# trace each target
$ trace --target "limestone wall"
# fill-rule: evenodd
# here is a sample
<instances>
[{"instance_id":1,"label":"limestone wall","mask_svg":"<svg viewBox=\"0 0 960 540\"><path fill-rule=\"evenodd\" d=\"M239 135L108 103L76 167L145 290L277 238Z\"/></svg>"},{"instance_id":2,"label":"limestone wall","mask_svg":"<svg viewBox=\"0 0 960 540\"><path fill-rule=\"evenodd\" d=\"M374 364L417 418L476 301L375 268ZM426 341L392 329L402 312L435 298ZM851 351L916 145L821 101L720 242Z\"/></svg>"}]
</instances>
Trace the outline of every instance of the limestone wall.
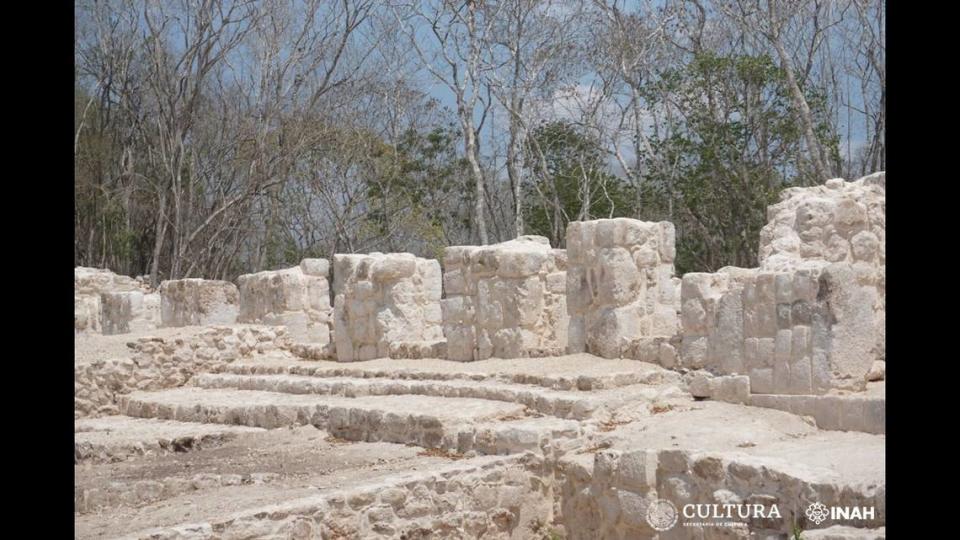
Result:
<instances>
[{"instance_id":1,"label":"limestone wall","mask_svg":"<svg viewBox=\"0 0 960 540\"><path fill-rule=\"evenodd\" d=\"M439 261L421 258L408 253L334 255L334 328L336 353L338 361L356 361L396 355L402 351L415 350L442 351L442 335L440 301L442 290L442 280Z\"/></svg>"},{"instance_id":2,"label":"limestone wall","mask_svg":"<svg viewBox=\"0 0 960 540\"><path fill-rule=\"evenodd\" d=\"M833 388L863 390L873 362L885 359L885 307L884 200L883 173L847 183L835 178L822 187L785 189L781 202L769 208L770 222L763 230L760 269L725 268L714 274L688 273L681 282L682 322L681 365L724 375L749 375L751 394L820 395Z\"/></svg>"},{"instance_id":3,"label":"limestone wall","mask_svg":"<svg viewBox=\"0 0 960 540\"><path fill-rule=\"evenodd\" d=\"M235 284L225 281L190 278L186 279L163 281L160 286L161 304L161 321L163 327L176 327L198 325L210 325L231 324L236 322L239 310L239 292Z\"/></svg>"},{"instance_id":4,"label":"limestone wall","mask_svg":"<svg viewBox=\"0 0 960 540\"><path fill-rule=\"evenodd\" d=\"M197 330L194 334L172 338L144 337L130 343L130 357L106 359L75 365L75 417L81 417L117 414L116 397L134 390L152 390L182 386L197 372L217 370L220 366L238 359L278 349L284 345L285 331L281 329L253 326L214 327Z\"/></svg>"},{"instance_id":5,"label":"limestone wall","mask_svg":"<svg viewBox=\"0 0 960 540\"><path fill-rule=\"evenodd\" d=\"M848 263L823 264L787 272L774 272L729 268L715 274L691 273L685 275L682 284L682 310L683 336L681 348L681 364L690 369L706 369L717 374L737 374L750 376L750 392L757 394L822 394L832 388L863 390L873 362L883 356L881 335L883 326L881 295L874 268Z\"/></svg>"},{"instance_id":6,"label":"limestone wall","mask_svg":"<svg viewBox=\"0 0 960 540\"><path fill-rule=\"evenodd\" d=\"M146 288L142 282L127 276L115 274L109 270L85 267L75 267L75 294L82 295L98 295L105 292L116 292L142 290Z\"/></svg>"},{"instance_id":7,"label":"limestone wall","mask_svg":"<svg viewBox=\"0 0 960 540\"><path fill-rule=\"evenodd\" d=\"M322 345L331 343L331 333L333 322L333 311L330 300L330 289L328 280L329 262L325 259L304 259L299 266L282 270L242 275L237 279L240 300L238 322L286 326L289 337L296 342Z\"/></svg>"},{"instance_id":8,"label":"limestone wall","mask_svg":"<svg viewBox=\"0 0 960 540\"><path fill-rule=\"evenodd\" d=\"M489 246L452 246L445 249L443 278L446 297L443 301L443 329L447 342L447 359L467 362L493 357L508 358L544 356L563 354L567 346L568 318L566 304L566 251L551 248L547 239L539 236L523 236L514 240Z\"/></svg>"},{"instance_id":9,"label":"limestone wall","mask_svg":"<svg viewBox=\"0 0 960 540\"><path fill-rule=\"evenodd\" d=\"M854 263L859 274L873 274L872 280L876 282L879 306L875 313L880 331L877 344L880 357L885 358L885 242L885 172L878 172L851 182L838 178L828 180L824 185L804 188L791 188L781 192L781 202L768 208L768 223L761 231L759 256L761 268L776 271L790 270L812 265L817 266L820 261Z\"/></svg>"},{"instance_id":10,"label":"limestone wall","mask_svg":"<svg viewBox=\"0 0 960 540\"><path fill-rule=\"evenodd\" d=\"M153 300L143 303L138 300L152 292L143 281L114 273L109 270L85 267L75 267L75 333L122 333L130 330L121 330L135 320L134 327L155 328L155 321L159 319L152 310ZM116 295L121 293L132 294L131 300L125 308L124 301L119 301ZM109 298L101 298L101 295L110 295ZM107 313L102 312L104 307L108 309Z\"/></svg>"},{"instance_id":11,"label":"limestone wall","mask_svg":"<svg viewBox=\"0 0 960 540\"><path fill-rule=\"evenodd\" d=\"M159 327L161 322L161 299L159 293L153 293L145 294L140 290L124 292L103 292L100 297L101 311L100 316L102 333L106 335L119 334L152 330Z\"/></svg>"},{"instance_id":12,"label":"limestone wall","mask_svg":"<svg viewBox=\"0 0 960 540\"><path fill-rule=\"evenodd\" d=\"M639 349L638 343L657 336L669 339L677 334L679 328L677 312L677 292L673 278L675 251L675 233L673 224L668 222L654 223L625 218L570 222L566 235L569 264L567 276L567 306L570 316L568 349L571 353L587 352L608 358L620 358L625 352ZM656 344L658 356L660 345L662 338Z\"/></svg>"}]
</instances>

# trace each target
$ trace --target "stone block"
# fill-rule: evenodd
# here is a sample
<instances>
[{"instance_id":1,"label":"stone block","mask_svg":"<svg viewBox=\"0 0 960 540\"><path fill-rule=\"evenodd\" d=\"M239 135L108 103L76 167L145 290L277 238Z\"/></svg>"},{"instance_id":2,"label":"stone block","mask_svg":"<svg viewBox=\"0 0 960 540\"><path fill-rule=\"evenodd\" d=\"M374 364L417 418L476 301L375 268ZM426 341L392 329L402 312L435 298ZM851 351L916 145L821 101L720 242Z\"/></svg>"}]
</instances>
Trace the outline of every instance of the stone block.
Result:
<instances>
[{"instance_id":1,"label":"stone block","mask_svg":"<svg viewBox=\"0 0 960 540\"><path fill-rule=\"evenodd\" d=\"M325 259L304 259L298 266L281 270L242 275L237 280L240 298L238 322L287 326L290 337L297 343L328 344L331 340L332 307L330 301L330 290L327 275L330 263Z\"/></svg>"},{"instance_id":2,"label":"stone block","mask_svg":"<svg viewBox=\"0 0 960 540\"><path fill-rule=\"evenodd\" d=\"M453 246L446 249L444 260L463 260L459 266L446 268L443 279L447 287L443 311L444 330L449 341L454 334L456 343L448 347L448 353L461 361L497 356L509 358L541 355L567 349L569 317L567 296L571 285L564 269L567 263L567 251L551 249L546 237L522 236L508 242L486 246ZM467 341L462 336L473 336L471 352L466 351ZM470 327L470 332L457 330ZM571 286L577 291L579 282Z\"/></svg>"},{"instance_id":3,"label":"stone block","mask_svg":"<svg viewBox=\"0 0 960 540\"><path fill-rule=\"evenodd\" d=\"M133 332L141 332L157 328L160 324L161 312L160 297L158 293L145 294L141 291L130 291L128 292L106 292L101 294L100 302L101 306L101 330L104 335L121 334Z\"/></svg>"},{"instance_id":4,"label":"stone block","mask_svg":"<svg viewBox=\"0 0 960 540\"><path fill-rule=\"evenodd\" d=\"M441 305L442 277L437 261L417 257L410 253L334 255L334 333L337 343L336 349L337 359L341 361L362 360L399 354L406 356L420 353L423 343L435 343L444 339L442 323L444 309L452 309L460 317L471 317L470 305ZM465 343L461 342L449 348L456 355ZM451 259L468 256L462 252Z\"/></svg>"},{"instance_id":5,"label":"stone block","mask_svg":"<svg viewBox=\"0 0 960 540\"><path fill-rule=\"evenodd\" d=\"M161 301L161 327L176 327L198 325L219 325L236 323L239 312L239 291L233 283L225 281L198 279L169 280L162 282L159 290Z\"/></svg>"}]
</instances>

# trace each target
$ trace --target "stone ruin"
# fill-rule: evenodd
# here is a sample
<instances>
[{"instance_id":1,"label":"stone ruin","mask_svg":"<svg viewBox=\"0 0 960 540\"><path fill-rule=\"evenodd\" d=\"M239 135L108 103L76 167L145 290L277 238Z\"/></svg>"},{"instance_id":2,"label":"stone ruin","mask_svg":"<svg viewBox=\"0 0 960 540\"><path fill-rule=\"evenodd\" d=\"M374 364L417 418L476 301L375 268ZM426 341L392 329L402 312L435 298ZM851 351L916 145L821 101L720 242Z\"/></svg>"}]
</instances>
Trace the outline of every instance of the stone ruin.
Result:
<instances>
[{"instance_id":1,"label":"stone ruin","mask_svg":"<svg viewBox=\"0 0 960 540\"><path fill-rule=\"evenodd\" d=\"M442 357L444 344L441 322L440 301L442 290L441 270L438 261L420 258L408 253L383 254L372 253L368 255L334 255L334 323L335 347L337 359L345 362L387 357Z\"/></svg>"},{"instance_id":2,"label":"stone ruin","mask_svg":"<svg viewBox=\"0 0 960 540\"><path fill-rule=\"evenodd\" d=\"M440 262L405 253L335 254L332 266L324 259L305 259L297 267L240 276L236 283L196 279L166 281L153 293L140 282L99 269L75 269L75 329L87 335L77 345L97 349L96 333L132 333L126 356L75 360L75 506L78 536L146 538L331 538L344 537L531 538L784 538L802 524L804 539L880 540L885 535L885 176L880 172L850 183L836 178L820 186L784 190L761 233L759 266L674 276L674 225L621 218L569 223L566 250L552 248L544 237L526 236L491 246L450 246ZM654 529L649 510L659 498L675 505L779 504L783 519L758 518L723 528L684 523L665 531ZM876 512L854 523L811 523L803 510L811 503L869 508ZM168 518L171 499L191 505L191 516L178 525ZM237 474L222 471L214 452L223 450ZM161 338L144 334L155 326L177 327ZM238 507L227 514L217 500L229 497ZM113 472L117 461L124 461L122 477ZM188 460L195 451L207 459Z\"/></svg>"},{"instance_id":3,"label":"stone ruin","mask_svg":"<svg viewBox=\"0 0 960 540\"><path fill-rule=\"evenodd\" d=\"M81 267L76 267L75 272L75 332L79 334L117 334L154 329L160 325L160 295L153 291L141 280L115 274L109 270Z\"/></svg>"},{"instance_id":4,"label":"stone ruin","mask_svg":"<svg viewBox=\"0 0 960 540\"><path fill-rule=\"evenodd\" d=\"M705 369L715 374L748 376L752 394L822 395L833 389L863 390L874 363L885 361L885 199L884 176L881 172L850 183L836 178L819 187L786 189L781 195L781 202L769 208L769 223L761 232L760 267L755 269L725 268L714 274L690 273L683 276L682 293L683 341L681 355L684 367Z\"/></svg>"},{"instance_id":5,"label":"stone ruin","mask_svg":"<svg viewBox=\"0 0 960 540\"><path fill-rule=\"evenodd\" d=\"M180 327L184 326L230 324L236 322L239 311L239 291L236 285L227 281L191 278L185 279L163 281L160 286L161 304L161 319L163 327Z\"/></svg>"},{"instance_id":6,"label":"stone ruin","mask_svg":"<svg viewBox=\"0 0 960 540\"><path fill-rule=\"evenodd\" d=\"M820 260L831 263L860 262L882 270L885 266L885 173L876 173L850 183L838 178L829 180L822 186L788 188L781 193L780 202L768 208L768 224L761 230L759 257L762 269L774 271L789 271Z\"/></svg>"},{"instance_id":7,"label":"stone ruin","mask_svg":"<svg viewBox=\"0 0 960 540\"><path fill-rule=\"evenodd\" d=\"M238 280L240 304L237 321L241 323L253 323L286 327L288 336L296 342L323 345L332 343L333 311L330 300L330 289L328 280L329 262L325 259L303 259L299 266L282 270L240 275Z\"/></svg>"},{"instance_id":8,"label":"stone ruin","mask_svg":"<svg viewBox=\"0 0 960 540\"><path fill-rule=\"evenodd\" d=\"M522 236L514 240L489 246L453 246L445 249L443 282L447 297L442 301L443 331L447 341L447 359L465 361L483 360L490 357L513 358L561 355L567 347L568 321L566 301L566 251L551 248L547 239L539 236Z\"/></svg>"},{"instance_id":9,"label":"stone ruin","mask_svg":"<svg viewBox=\"0 0 960 540\"><path fill-rule=\"evenodd\" d=\"M606 358L629 357L672 365L676 352L669 340L678 333L677 281L674 277L675 233L673 224L668 222L655 223L623 218L581 222L570 222L566 234L569 265L567 277L567 304L570 315L569 348L570 353L587 352ZM652 350L644 358L637 358L637 348L643 353L652 346Z\"/></svg>"}]
</instances>

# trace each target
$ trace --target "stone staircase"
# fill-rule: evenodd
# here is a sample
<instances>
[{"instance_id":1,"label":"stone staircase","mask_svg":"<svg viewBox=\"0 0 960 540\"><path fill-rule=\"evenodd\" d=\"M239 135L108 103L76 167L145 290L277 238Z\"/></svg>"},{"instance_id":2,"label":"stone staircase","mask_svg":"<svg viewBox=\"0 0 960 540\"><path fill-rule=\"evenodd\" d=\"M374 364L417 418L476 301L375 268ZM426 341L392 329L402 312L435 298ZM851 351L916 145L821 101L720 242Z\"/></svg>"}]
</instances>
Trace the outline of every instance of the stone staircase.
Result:
<instances>
[{"instance_id":1,"label":"stone staircase","mask_svg":"<svg viewBox=\"0 0 960 540\"><path fill-rule=\"evenodd\" d=\"M316 538L419 537L464 535L525 538L548 538L558 524L536 521L562 509L564 538L654 538L644 521L641 501L657 493L709 502L715 490L730 488L743 500L754 500L772 489L783 495L806 493L836 493L839 501L875 502L883 499L882 461L856 474L843 473L843 458L853 446L875 450L884 444L884 436L824 431L790 412L712 401L695 401L683 388L679 374L648 363L587 357L459 363L433 360L373 360L345 365L271 354L235 361L196 374L183 387L118 395L119 416L76 421L78 537L173 538ZM842 530L843 538L883 538L883 520ZM631 478L637 468L628 463L638 452L650 459L645 479ZM702 478L701 460L718 459L724 472ZM661 537L686 539L689 529ZM684 470L672 465L680 456L687 460ZM518 533L519 523L541 528ZM678 485L696 486L688 494Z\"/></svg>"}]
</instances>

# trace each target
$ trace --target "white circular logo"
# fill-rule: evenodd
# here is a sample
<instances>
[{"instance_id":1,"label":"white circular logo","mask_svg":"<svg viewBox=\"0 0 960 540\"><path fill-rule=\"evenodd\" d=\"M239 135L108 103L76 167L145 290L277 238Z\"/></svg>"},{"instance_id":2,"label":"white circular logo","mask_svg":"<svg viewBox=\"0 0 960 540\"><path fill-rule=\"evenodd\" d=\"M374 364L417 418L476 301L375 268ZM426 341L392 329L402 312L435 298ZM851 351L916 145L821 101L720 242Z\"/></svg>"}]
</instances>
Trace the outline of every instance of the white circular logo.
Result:
<instances>
[{"instance_id":1,"label":"white circular logo","mask_svg":"<svg viewBox=\"0 0 960 540\"><path fill-rule=\"evenodd\" d=\"M805 512L806 517L818 525L820 524L828 518L830 513L828 507L822 503L818 502L814 502L808 506Z\"/></svg>"},{"instance_id":2,"label":"white circular logo","mask_svg":"<svg viewBox=\"0 0 960 540\"><path fill-rule=\"evenodd\" d=\"M661 499L657 499L648 506L646 517L647 521L654 530L661 531L665 531L671 528L677 523L678 517L678 513L677 509L673 503L667 500Z\"/></svg>"}]
</instances>

